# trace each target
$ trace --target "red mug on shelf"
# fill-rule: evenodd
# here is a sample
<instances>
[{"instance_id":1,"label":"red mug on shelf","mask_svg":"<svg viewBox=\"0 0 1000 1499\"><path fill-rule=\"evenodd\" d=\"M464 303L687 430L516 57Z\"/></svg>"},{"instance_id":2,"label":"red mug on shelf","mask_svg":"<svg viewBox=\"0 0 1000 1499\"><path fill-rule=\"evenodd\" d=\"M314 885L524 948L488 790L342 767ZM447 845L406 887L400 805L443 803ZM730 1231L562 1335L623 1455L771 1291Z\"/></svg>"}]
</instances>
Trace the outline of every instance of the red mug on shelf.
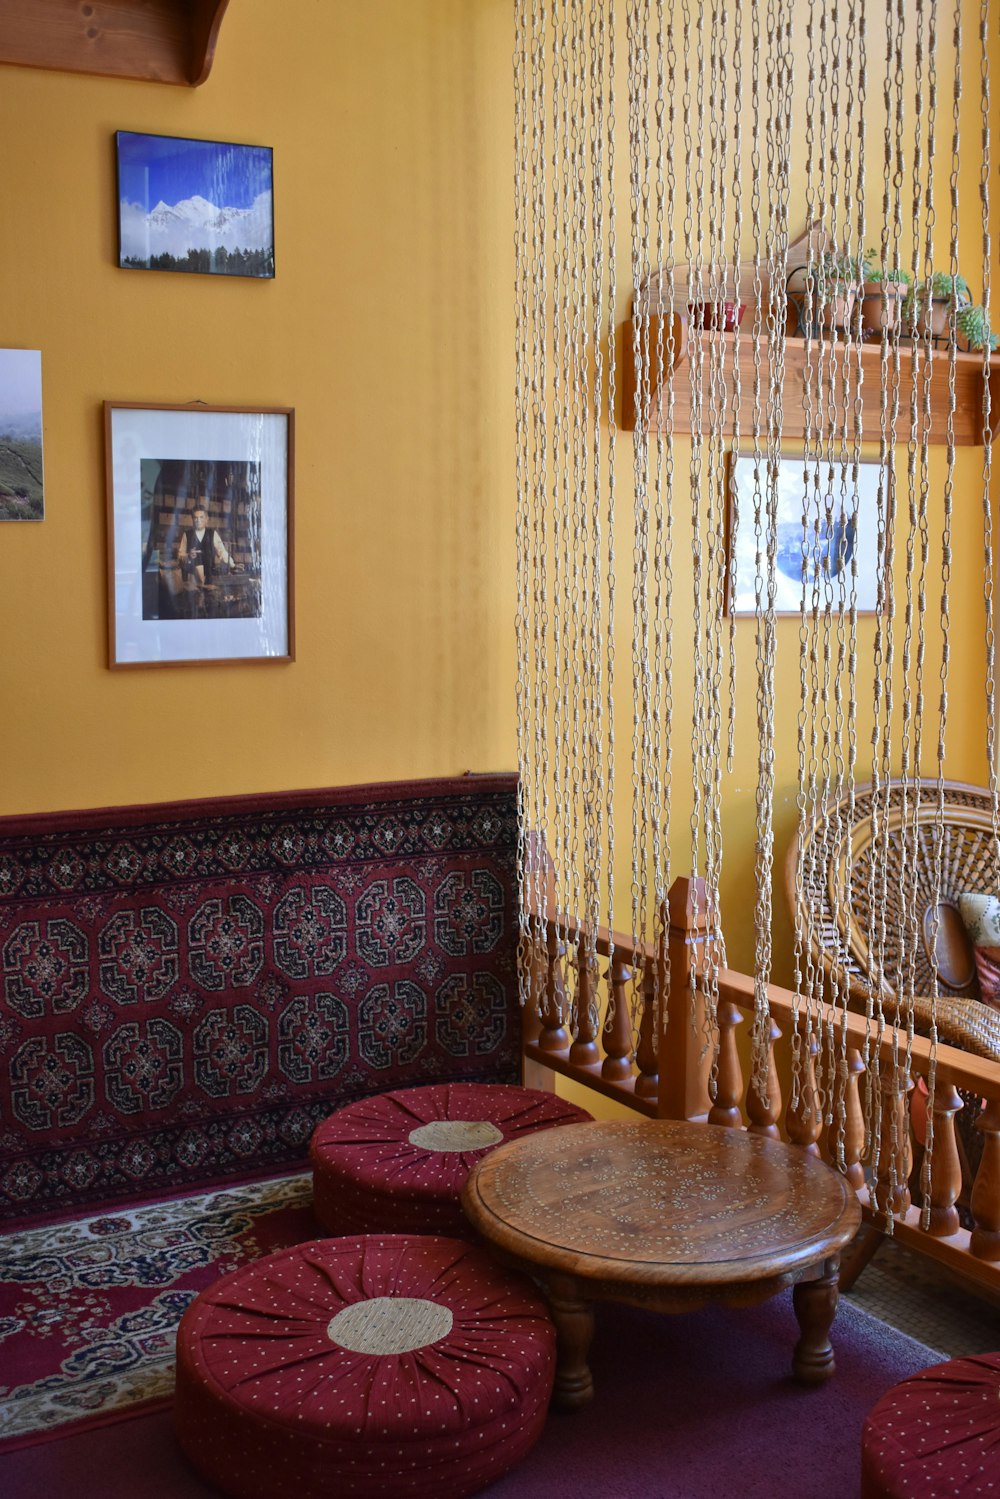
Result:
<instances>
[{"instance_id":1,"label":"red mug on shelf","mask_svg":"<svg viewBox=\"0 0 1000 1499\"><path fill-rule=\"evenodd\" d=\"M708 331L732 332L739 326L745 311L746 304L728 300L721 301L704 301L691 304L688 310L691 326Z\"/></svg>"}]
</instances>

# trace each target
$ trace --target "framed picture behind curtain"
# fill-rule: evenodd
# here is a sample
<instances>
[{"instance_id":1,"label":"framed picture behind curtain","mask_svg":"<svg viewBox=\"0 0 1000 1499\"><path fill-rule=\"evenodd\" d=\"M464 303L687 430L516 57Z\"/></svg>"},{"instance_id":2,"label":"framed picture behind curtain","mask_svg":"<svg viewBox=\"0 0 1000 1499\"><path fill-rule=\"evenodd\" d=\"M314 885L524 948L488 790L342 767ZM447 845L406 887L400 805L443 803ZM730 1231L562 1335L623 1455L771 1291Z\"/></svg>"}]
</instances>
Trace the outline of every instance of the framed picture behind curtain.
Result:
<instances>
[{"instance_id":1,"label":"framed picture behind curtain","mask_svg":"<svg viewBox=\"0 0 1000 1499\"><path fill-rule=\"evenodd\" d=\"M802 457L778 459L776 533L774 538L776 614L800 614L803 585L803 555L805 551L807 610L811 610L816 588L821 613L828 604L835 614L850 609L853 588L857 613L874 613L877 608L877 571L879 556L878 507L881 467L877 462L860 462L856 493L849 464L810 460L807 471ZM768 553L766 479L766 458L749 455L727 460L726 613L754 614L758 579L757 555L762 559L760 586L763 605L767 602L766 560Z\"/></svg>"}]
</instances>

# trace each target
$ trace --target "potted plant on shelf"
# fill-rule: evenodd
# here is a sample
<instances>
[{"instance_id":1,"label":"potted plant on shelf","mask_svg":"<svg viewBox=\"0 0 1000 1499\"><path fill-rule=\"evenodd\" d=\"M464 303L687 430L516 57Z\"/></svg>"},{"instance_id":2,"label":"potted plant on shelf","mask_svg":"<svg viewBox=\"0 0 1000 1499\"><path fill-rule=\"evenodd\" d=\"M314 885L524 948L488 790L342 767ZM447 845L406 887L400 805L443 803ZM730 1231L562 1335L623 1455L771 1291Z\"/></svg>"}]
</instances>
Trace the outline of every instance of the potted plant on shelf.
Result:
<instances>
[{"instance_id":1,"label":"potted plant on shelf","mask_svg":"<svg viewBox=\"0 0 1000 1499\"><path fill-rule=\"evenodd\" d=\"M867 251L862 262L861 319L862 331L866 334L882 333L883 328L890 334L899 327L908 304L913 281L912 275L902 267L882 266L875 249Z\"/></svg>"},{"instance_id":2,"label":"potted plant on shelf","mask_svg":"<svg viewBox=\"0 0 1000 1499\"><path fill-rule=\"evenodd\" d=\"M965 339L970 351L983 351L987 349L992 353L1000 346L1000 336L990 331L988 318L985 308L978 304L972 304L961 309L956 316L957 329Z\"/></svg>"},{"instance_id":3,"label":"potted plant on shelf","mask_svg":"<svg viewBox=\"0 0 1000 1499\"><path fill-rule=\"evenodd\" d=\"M931 276L913 285L906 310L908 316L916 306L916 332L919 337L947 341L953 307L958 315L973 305L969 284L961 274L948 272L934 272Z\"/></svg>"},{"instance_id":4,"label":"potted plant on shelf","mask_svg":"<svg viewBox=\"0 0 1000 1499\"><path fill-rule=\"evenodd\" d=\"M745 304L739 300L738 280L735 295L726 284L711 289L708 295L699 300L691 302L687 308L691 327L707 331L717 331L732 332L739 326L745 311Z\"/></svg>"},{"instance_id":5,"label":"potted plant on shelf","mask_svg":"<svg viewBox=\"0 0 1000 1499\"><path fill-rule=\"evenodd\" d=\"M838 250L826 250L809 265L797 266L789 275L786 287L790 307L795 319L797 332L804 335L808 330L815 338L821 329L844 331L851 327L864 278L862 259ZM812 292L810 308L809 283L810 273L812 278Z\"/></svg>"}]
</instances>

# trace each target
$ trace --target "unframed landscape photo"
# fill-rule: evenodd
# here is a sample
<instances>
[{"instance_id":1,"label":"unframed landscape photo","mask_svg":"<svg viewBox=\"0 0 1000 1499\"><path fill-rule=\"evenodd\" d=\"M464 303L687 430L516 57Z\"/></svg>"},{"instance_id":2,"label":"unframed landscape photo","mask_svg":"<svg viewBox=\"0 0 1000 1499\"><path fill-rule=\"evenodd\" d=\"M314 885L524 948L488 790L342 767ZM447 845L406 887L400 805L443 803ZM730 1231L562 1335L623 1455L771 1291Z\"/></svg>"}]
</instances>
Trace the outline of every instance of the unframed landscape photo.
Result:
<instances>
[{"instance_id":1,"label":"unframed landscape photo","mask_svg":"<svg viewBox=\"0 0 1000 1499\"><path fill-rule=\"evenodd\" d=\"M272 150L264 147L124 132L117 132L120 267L263 278L274 277Z\"/></svg>"},{"instance_id":2,"label":"unframed landscape photo","mask_svg":"<svg viewBox=\"0 0 1000 1499\"><path fill-rule=\"evenodd\" d=\"M41 353L36 350L0 349L0 520L42 520L44 516L43 480L41 369Z\"/></svg>"}]
</instances>

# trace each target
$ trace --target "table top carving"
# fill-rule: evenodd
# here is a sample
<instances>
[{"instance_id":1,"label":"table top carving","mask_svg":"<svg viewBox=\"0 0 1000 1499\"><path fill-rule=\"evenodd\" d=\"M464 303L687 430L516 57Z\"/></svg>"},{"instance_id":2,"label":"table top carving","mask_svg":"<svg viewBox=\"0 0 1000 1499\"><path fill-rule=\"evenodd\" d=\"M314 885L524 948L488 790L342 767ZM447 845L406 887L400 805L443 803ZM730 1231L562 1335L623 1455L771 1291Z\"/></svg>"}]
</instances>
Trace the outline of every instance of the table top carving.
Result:
<instances>
[{"instance_id":1,"label":"table top carving","mask_svg":"<svg viewBox=\"0 0 1000 1499\"><path fill-rule=\"evenodd\" d=\"M470 1178L463 1201L470 1219L491 1241L523 1260L583 1277L638 1282L715 1285L759 1279L815 1264L847 1244L858 1228L861 1216L855 1193L833 1169L801 1149L738 1130L678 1121L646 1121L582 1124L537 1134L499 1148L481 1162Z\"/></svg>"}]
</instances>

